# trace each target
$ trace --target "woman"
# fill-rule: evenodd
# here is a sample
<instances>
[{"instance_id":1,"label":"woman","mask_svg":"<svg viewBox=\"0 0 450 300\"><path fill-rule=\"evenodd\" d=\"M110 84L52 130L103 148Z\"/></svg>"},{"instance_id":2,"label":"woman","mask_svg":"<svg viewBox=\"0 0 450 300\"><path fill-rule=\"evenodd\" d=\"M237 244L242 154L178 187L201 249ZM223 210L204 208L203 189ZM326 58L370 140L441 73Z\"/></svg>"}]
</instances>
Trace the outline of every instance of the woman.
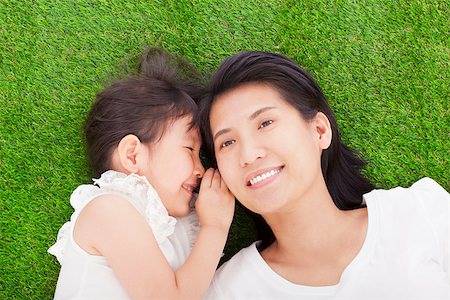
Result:
<instances>
[{"instance_id":1,"label":"woman","mask_svg":"<svg viewBox=\"0 0 450 300\"><path fill-rule=\"evenodd\" d=\"M242 250L219 269L206 299L449 299L448 254L448 224L450 195L432 179L424 178L407 189L377 190L359 173L364 161L340 141L336 121L324 95L312 77L291 60L281 55L265 52L251 51L238 54L224 61L212 78L208 95L201 104L202 131L207 153L216 163L224 181L235 196L246 208L262 217L266 227L261 240Z\"/></svg>"}]
</instances>

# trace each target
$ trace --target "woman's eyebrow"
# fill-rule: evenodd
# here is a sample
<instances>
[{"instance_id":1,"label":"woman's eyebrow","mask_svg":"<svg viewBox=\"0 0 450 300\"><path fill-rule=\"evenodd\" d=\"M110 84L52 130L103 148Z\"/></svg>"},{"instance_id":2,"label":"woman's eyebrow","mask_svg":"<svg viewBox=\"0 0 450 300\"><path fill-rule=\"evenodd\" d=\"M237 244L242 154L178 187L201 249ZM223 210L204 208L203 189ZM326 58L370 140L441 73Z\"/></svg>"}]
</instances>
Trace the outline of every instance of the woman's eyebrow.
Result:
<instances>
[{"instance_id":1,"label":"woman's eyebrow","mask_svg":"<svg viewBox=\"0 0 450 300\"><path fill-rule=\"evenodd\" d=\"M259 116L261 114L267 111L272 109L276 109L278 107L272 106L267 106L269 107L264 107L257 110L249 116L249 120L253 120ZM225 134L231 131L231 129L230 128L227 128L220 130L214 135L213 140L214 141L221 135Z\"/></svg>"},{"instance_id":2,"label":"woman's eyebrow","mask_svg":"<svg viewBox=\"0 0 450 300\"><path fill-rule=\"evenodd\" d=\"M249 120L253 120L259 116L261 114L268 110L274 109L277 107L273 106L268 106L270 107L264 107L260 109L259 109L250 115Z\"/></svg>"},{"instance_id":3,"label":"woman's eyebrow","mask_svg":"<svg viewBox=\"0 0 450 300\"><path fill-rule=\"evenodd\" d=\"M231 129L227 128L225 129L220 130L214 135L213 140L214 141L221 135L225 134L231 131Z\"/></svg>"}]
</instances>

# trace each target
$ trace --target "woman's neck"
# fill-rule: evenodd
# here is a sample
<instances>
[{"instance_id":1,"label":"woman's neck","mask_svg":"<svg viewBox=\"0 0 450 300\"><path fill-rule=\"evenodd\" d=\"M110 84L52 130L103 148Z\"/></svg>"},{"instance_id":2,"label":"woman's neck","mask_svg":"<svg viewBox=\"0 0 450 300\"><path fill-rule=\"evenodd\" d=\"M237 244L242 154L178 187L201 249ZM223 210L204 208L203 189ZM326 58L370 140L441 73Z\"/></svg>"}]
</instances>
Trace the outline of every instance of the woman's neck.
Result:
<instances>
[{"instance_id":1,"label":"woman's neck","mask_svg":"<svg viewBox=\"0 0 450 300\"><path fill-rule=\"evenodd\" d=\"M297 201L295 206L280 214L268 215L263 216L272 230L276 239L274 243L260 253L263 258L273 270L281 276L294 283L315 286L338 284L343 271L359 252L363 245L367 231L367 209L357 209L349 211L342 211L337 208L328 193L323 193L301 201Z\"/></svg>"},{"instance_id":2,"label":"woman's neck","mask_svg":"<svg viewBox=\"0 0 450 300\"><path fill-rule=\"evenodd\" d=\"M281 212L275 214L263 216L266 221L271 228L276 238L274 246L281 251L286 252L299 253L299 251L315 253L322 252L328 252L329 247L334 246L353 235L365 237L367 218L367 211L359 209L348 211L344 211L337 208L332 199L327 189L319 188L312 191L297 201L293 202L295 204Z\"/></svg>"}]
</instances>

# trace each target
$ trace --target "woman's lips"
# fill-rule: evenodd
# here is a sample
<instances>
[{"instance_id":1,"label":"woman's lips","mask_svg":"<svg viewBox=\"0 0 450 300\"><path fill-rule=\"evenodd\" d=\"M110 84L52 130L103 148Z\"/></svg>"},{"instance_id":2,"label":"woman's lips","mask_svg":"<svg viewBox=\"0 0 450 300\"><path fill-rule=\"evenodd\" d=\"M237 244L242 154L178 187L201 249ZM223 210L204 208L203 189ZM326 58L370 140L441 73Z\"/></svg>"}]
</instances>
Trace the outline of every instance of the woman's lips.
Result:
<instances>
[{"instance_id":1,"label":"woman's lips","mask_svg":"<svg viewBox=\"0 0 450 300\"><path fill-rule=\"evenodd\" d=\"M267 182L271 181L274 177L281 172L284 166L284 165L281 166L268 168L255 172L249 176L247 177L250 178L246 181L246 185L250 187L255 187L263 185Z\"/></svg>"}]
</instances>

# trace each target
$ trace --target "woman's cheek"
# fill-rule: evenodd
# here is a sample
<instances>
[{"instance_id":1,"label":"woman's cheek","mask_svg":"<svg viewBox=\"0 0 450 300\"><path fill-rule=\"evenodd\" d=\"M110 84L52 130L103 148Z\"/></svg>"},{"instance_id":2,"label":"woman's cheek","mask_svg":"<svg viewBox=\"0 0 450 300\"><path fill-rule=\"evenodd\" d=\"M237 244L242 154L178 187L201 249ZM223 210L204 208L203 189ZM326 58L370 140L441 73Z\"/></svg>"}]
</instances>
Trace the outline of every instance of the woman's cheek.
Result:
<instances>
[{"instance_id":1,"label":"woman's cheek","mask_svg":"<svg viewBox=\"0 0 450 300\"><path fill-rule=\"evenodd\" d=\"M220 174L223 179L227 184L228 186L228 182L231 176L230 175L232 172L231 168L232 162L221 155L218 157L216 156L217 163Z\"/></svg>"}]
</instances>

